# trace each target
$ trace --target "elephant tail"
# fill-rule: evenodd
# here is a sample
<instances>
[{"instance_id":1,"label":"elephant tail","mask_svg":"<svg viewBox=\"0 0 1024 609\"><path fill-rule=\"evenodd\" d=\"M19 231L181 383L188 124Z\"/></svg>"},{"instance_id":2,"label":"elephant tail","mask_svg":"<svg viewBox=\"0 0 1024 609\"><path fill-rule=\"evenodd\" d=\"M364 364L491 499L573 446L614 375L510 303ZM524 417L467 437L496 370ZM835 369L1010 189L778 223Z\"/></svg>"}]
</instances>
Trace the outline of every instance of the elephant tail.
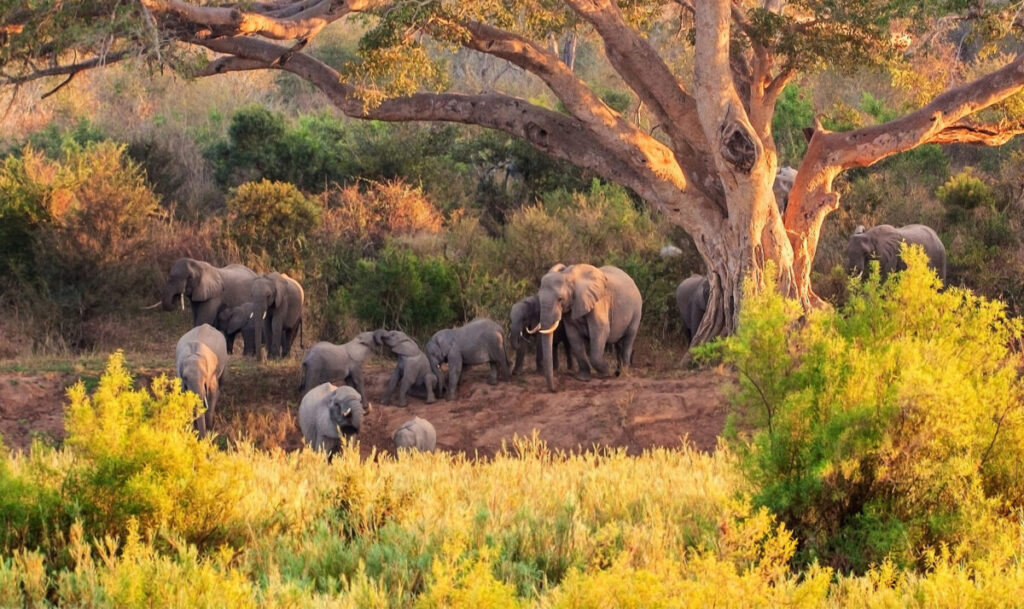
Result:
<instances>
[{"instance_id":1,"label":"elephant tail","mask_svg":"<svg viewBox=\"0 0 1024 609\"><path fill-rule=\"evenodd\" d=\"M300 367L299 381L298 390L300 393L305 391L306 387L306 381L308 377L308 369L307 362L303 361Z\"/></svg>"},{"instance_id":2,"label":"elephant tail","mask_svg":"<svg viewBox=\"0 0 1024 609\"><path fill-rule=\"evenodd\" d=\"M300 316L299 322L300 342L300 349L305 349L304 342L303 320Z\"/></svg>"}]
</instances>

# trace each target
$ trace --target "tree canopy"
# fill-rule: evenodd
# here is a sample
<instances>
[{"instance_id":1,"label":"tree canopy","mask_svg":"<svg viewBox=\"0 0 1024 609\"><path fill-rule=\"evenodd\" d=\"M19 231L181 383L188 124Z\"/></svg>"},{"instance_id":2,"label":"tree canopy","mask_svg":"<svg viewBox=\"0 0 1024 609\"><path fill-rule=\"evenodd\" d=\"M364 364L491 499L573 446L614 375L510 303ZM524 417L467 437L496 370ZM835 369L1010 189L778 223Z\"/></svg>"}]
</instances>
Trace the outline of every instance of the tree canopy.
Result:
<instances>
[{"instance_id":1,"label":"tree canopy","mask_svg":"<svg viewBox=\"0 0 1024 609\"><path fill-rule=\"evenodd\" d=\"M38 78L56 78L54 87L64 86L80 71L133 57L202 77L233 71L274 69L290 72L318 87L333 105L349 116L390 121L445 121L479 125L513 134L554 157L564 159L629 188L691 235L706 265L713 292L696 341L732 331L738 318L741 279L749 275L762 286L767 261L773 261L779 288L809 306L820 304L809 279L823 219L840 204L834 181L840 173L928 143L1001 144L1021 131L1015 97L1024 85L1024 56L1016 39L1022 23L1017 4L952 0L796 0L479 0L278 0L229 3L170 0L41 0L31 3L3 0L0 4L0 84L15 86ZM779 164L771 122L784 87L802 74L825 69L846 72L870 67L913 80L916 61L958 38L957 59L969 37L978 61L960 61L937 78L917 83L919 106L884 123L838 132L807 124L808 144L784 218L775 206L771 187ZM531 74L560 101L555 109L494 87L471 93L452 90L445 57L470 50ZM601 41L604 60L636 98L635 112L618 111L564 62L556 41L565 34ZM349 27L360 33L357 59L332 61L310 51L310 43L328 27Z\"/></svg>"}]
</instances>

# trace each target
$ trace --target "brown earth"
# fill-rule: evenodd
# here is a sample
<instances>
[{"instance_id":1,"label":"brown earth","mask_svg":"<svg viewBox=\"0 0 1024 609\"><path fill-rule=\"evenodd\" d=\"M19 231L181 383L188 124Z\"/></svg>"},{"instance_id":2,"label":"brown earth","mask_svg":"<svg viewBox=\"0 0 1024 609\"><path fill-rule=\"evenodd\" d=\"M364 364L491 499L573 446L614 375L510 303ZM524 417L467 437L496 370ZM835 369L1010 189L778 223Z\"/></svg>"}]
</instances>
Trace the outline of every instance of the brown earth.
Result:
<instances>
[{"instance_id":1,"label":"brown earth","mask_svg":"<svg viewBox=\"0 0 1024 609\"><path fill-rule=\"evenodd\" d=\"M572 451L599 446L625 447L632 454L649 447L679 447L685 438L700 450L712 451L725 422L725 390L732 382L731 376L716 370L681 372L668 367L657 371L636 367L631 375L583 382L561 374L558 393L547 393L542 376L531 372L491 387L486 381L487 367L467 368L460 386L460 399L450 402L442 399L432 404L410 397L408 408L375 404L384 391L393 364L380 358L366 365L367 388L374 408L365 420L360 439L363 454L392 450L391 434L403 421L418 415L435 424L439 449L491 456L515 436L528 436L535 431L551 448ZM294 417L300 397L296 389L298 359L261 366L253 362L236 360L223 387L215 425L221 436L233 440L244 438L263 448L293 450L303 443ZM0 432L7 447L25 449L35 435L56 442L63 440L64 390L81 375L69 373L0 372ZM147 384L151 378L170 369L131 366L139 384Z\"/></svg>"}]
</instances>

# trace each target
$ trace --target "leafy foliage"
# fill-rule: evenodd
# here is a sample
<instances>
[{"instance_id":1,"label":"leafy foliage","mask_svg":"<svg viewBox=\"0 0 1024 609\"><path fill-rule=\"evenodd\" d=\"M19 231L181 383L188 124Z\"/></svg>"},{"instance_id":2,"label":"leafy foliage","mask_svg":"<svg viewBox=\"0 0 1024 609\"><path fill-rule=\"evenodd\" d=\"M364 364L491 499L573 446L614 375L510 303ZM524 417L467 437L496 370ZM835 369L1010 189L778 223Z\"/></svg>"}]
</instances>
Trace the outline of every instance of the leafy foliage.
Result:
<instances>
[{"instance_id":1,"label":"leafy foliage","mask_svg":"<svg viewBox=\"0 0 1024 609\"><path fill-rule=\"evenodd\" d=\"M919 247L903 252L909 268L880 285L876 277L854 287L842 312L813 312L802 319L799 307L768 289L758 295L748 288L738 334L720 344L723 356L741 374L736 415L755 427L749 444L740 444L744 467L756 487L756 502L770 507L798 535L802 563L819 560L846 570L862 571L888 557L901 566L923 563L946 547L957 559L1003 559L1010 550L994 532L1005 526L1010 512L1024 505L1024 482L1015 456L1024 448L1024 385L1019 378L1020 354L1009 349L1020 341L1021 322L1007 317L1003 306L961 289L941 287Z\"/></svg>"},{"instance_id":2,"label":"leafy foliage","mask_svg":"<svg viewBox=\"0 0 1024 609\"><path fill-rule=\"evenodd\" d=\"M953 176L937 190L936 197L947 207L947 214L951 221L956 222L963 221L966 216L966 212L981 207L995 210L996 196L992 189L982 180L976 176L968 169Z\"/></svg>"},{"instance_id":3,"label":"leafy foliage","mask_svg":"<svg viewBox=\"0 0 1024 609\"><path fill-rule=\"evenodd\" d=\"M227 201L227 231L230 239L236 243L241 251L251 256L265 257L269 267L277 269L297 269L302 267L310 234L321 222L322 209L318 202L306 197L293 184L263 180L244 184L234 191Z\"/></svg>"}]
</instances>

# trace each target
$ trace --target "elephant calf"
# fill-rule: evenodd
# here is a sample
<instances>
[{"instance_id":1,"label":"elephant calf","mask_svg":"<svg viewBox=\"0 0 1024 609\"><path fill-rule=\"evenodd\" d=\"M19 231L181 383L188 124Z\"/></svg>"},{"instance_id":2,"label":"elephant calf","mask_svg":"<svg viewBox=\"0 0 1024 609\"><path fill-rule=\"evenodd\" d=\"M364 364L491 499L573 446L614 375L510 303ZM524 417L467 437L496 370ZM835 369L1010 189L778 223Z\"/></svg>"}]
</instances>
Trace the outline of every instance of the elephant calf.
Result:
<instances>
[{"instance_id":1,"label":"elephant calf","mask_svg":"<svg viewBox=\"0 0 1024 609\"><path fill-rule=\"evenodd\" d=\"M305 394L300 404L298 412L299 425L306 443L315 450L327 452L329 460L338 451L342 437L349 438L360 432L364 412L361 403L361 397L355 389L347 386L338 387L330 383L324 383L315 387Z\"/></svg>"},{"instance_id":2,"label":"elephant calf","mask_svg":"<svg viewBox=\"0 0 1024 609\"><path fill-rule=\"evenodd\" d=\"M380 403L390 405L391 397L397 390L397 406L407 406L407 395L425 398L428 404L435 402L435 388L438 382L436 375L432 372L426 355L421 351L416 342L403 332L397 331L376 330L373 335L374 343L388 349L397 359L397 365L389 381L386 392Z\"/></svg>"},{"instance_id":3,"label":"elephant calf","mask_svg":"<svg viewBox=\"0 0 1024 609\"><path fill-rule=\"evenodd\" d=\"M225 335L228 354L232 354L234 342L238 334L242 334L243 342L243 355L256 355L255 334L256 319L254 303L250 302L233 307L222 307L217 317L217 328Z\"/></svg>"},{"instance_id":4,"label":"elephant calf","mask_svg":"<svg viewBox=\"0 0 1024 609\"><path fill-rule=\"evenodd\" d=\"M535 349L536 371L543 372L543 354L536 336L540 326L540 304L538 295L532 295L521 300L512 307L510 314L510 344L515 352L515 361L511 374L516 375L521 373L526 350L530 345ZM553 336L553 367L557 372L560 346L566 360L566 370L572 370L572 354L564 325L560 325L555 330Z\"/></svg>"},{"instance_id":5,"label":"elephant calf","mask_svg":"<svg viewBox=\"0 0 1024 609\"><path fill-rule=\"evenodd\" d=\"M710 290L710 283L706 277L694 274L681 282L677 288L675 294L677 305L681 319L683 332L688 342L691 342L706 312Z\"/></svg>"},{"instance_id":6,"label":"elephant calf","mask_svg":"<svg viewBox=\"0 0 1024 609\"><path fill-rule=\"evenodd\" d=\"M369 413L369 407L365 391L362 366L375 347L373 332L362 332L350 341L340 345L322 341L315 344L306 352L301 365L301 378L299 390L304 391L325 382L343 383L354 387L362 397L362 402Z\"/></svg>"},{"instance_id":7,"label":"elephant calf","mask_svg":"<svg viewBox=\"0 0 1024 609\"><path fill-rule=\"evenodd\" d=\"M438 378L441 389L447 388L446 395L448 400L456 399L458 385L464 365L490 364L489 384L496 384L499 378L506 381L509 377L509 369L505 351L503 330L496 322L485 318L478 318L459 328L440 330L433 335L426 345L426 352L432 373ZM448 378L446 383L439 366L444 362L448 362Z\"/></svg>"},{"instance_id":8,"label":"elephant calf","mask_svg":"<svg viewBox=\"0 0 1024 609\"><path fill-rule=\"evenodd\" d=\"M900 254L901 243L921 245L929 258L929 265L944 283L946 279L946 252L944 246L935 231L926 225L912 224L897 228L891 225L884 224L867 229L859 225L848 241L848 269L854 273L866 271L868 260L877 259L880 264L880 273L883 280L891 272L905 270L906 266Z\"/></svg>"},{"instance_id":9,"label":"elephant calf","mask_svg":"<svg viewBox=\"0 0 1024 609\"><path fill-rule=\"evenodd\" d=\"M404 449L432 452L436 446L436 432L434 426L428 421L417 416L403 423L395 432L393 438L396 450Z\"/></svg>"},{"instance_id":10,"label":"elephant calf","mask_svg":"<svg viewBox=\"0 0 1024 609\"><path fill-rule=\"evenodd\" d=\"M219 394L219 387L228 364L228 356L224 336L210 324L202 324L185 333L177 342L175 372L181 380L183 390L191 391L199 395L206 408L205 413L194 418L194 425L201 438L211 429Z\"/></svg>"}]
</instances>

